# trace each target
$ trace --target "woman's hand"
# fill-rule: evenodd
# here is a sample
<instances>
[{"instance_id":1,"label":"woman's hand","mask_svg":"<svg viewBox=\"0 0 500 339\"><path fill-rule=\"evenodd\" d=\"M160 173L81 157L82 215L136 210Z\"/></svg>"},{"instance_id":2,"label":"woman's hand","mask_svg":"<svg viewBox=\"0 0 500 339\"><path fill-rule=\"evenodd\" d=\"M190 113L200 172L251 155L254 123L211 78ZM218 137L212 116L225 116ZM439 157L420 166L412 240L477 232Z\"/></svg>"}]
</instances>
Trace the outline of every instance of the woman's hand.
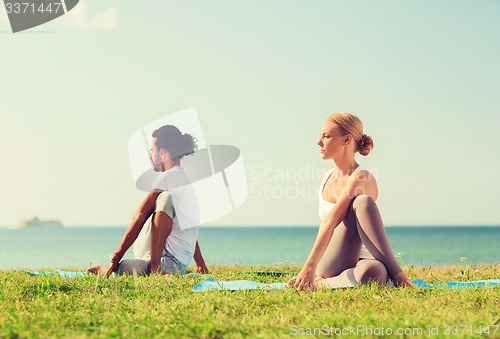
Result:
<instances>
[{"instance_id":1,"label":"woman's hand","mask_svg":"<svg viewBox=\"0 0 500 339\"><path fill-rule=\"evenodd\" d=\"M295 286L299 290L304 290L306 289L310 290L314 289L315 285L315 269L314 265L311 265L306 263L299 273L298 276L291 279L287 282L286 287Z\"/></svg>"},{"instance_id":2,"label":"woman's hand","mask_svg":"<svg viewBox=\"0 0 500 339\"><path fill-rule=\"evenodd\" d=\"M289 288L290 287L295 285L295 282L297 278L298 277L294 277L290 279L285 285L285 287Z\"/></svg>"}]
</instances>

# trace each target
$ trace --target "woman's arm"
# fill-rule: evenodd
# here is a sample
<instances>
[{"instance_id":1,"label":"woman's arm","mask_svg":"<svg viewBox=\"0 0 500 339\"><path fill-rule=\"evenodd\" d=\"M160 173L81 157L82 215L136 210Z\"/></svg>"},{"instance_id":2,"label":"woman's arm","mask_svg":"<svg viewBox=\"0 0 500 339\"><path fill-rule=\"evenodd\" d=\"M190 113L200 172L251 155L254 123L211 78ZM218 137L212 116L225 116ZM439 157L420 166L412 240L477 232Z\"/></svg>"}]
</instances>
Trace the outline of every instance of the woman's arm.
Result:
<instances>
[{"instance_id":1,"label":"woman's arm","mask_svg":"<svg viewBox=\"0 0 500 339\"><path fill-rule=\"evenodd\" d=\"M364 194L370 194L374 200L377 198L376 193L372 186L375 182L374 178L367 172L362 171L349 181L348 182L342 194L325 219L321 223L315 243L307 262L316 266L324 253L331 239L335 228L345 219L350 205L356 196Z\"/></svg>"},{"instance_id":2,"label":"woman's arm","mask_svg":"<svg viewBox=\"0 0 500 339\"><path fill-rule=\"evenodd\" d=\"M155 203L158 196L161 192L159 191L154 191L149 193L141 203L122 239L120 243L115 252L111 254L110 262L111 264L107 272L107 275L115 271L121 259L122 259L126 252L132 245L137 238L145 222L154 211Z\"/></svg>"},{"instance_id":3,"label":"woman's arm","mask_svg":"<svg viewBox=\"0 0 500 339\"><path fill-rule=\"evenodd\" d=\"M309 288L313 288L315 273L317 266L330 242L335 228L345 219L349 207L355 197L362 194L370 194L375 200L377 197L376 182L372 175L365 171L361 171L350 178L342 194L339 198L336 203L327 216L322 222L319 229L318 234L312 249L302 269L296 279L289 280L288 285L295 285L298 289Z\"/></svg>"}]
</instances>

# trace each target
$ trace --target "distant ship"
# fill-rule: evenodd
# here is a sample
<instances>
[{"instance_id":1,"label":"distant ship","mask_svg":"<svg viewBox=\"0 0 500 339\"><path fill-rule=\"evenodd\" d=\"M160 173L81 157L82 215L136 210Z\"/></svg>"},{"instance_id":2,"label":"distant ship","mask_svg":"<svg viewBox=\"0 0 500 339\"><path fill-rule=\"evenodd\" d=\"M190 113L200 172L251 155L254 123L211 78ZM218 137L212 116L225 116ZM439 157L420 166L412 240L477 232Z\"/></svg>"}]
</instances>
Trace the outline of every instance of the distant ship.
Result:
<instances>
[{"instance_id":1,"label":"distant ship","mask_svg":"<svg viewBox=\"0 0 500 339\"><path fill-rule=\"evenodd\" d=\"M42 220L35 216L33 219L29 220L24 220L20 222L20 227L63 227L62 223L58 220Z\"/></svg>"}]
</instances>

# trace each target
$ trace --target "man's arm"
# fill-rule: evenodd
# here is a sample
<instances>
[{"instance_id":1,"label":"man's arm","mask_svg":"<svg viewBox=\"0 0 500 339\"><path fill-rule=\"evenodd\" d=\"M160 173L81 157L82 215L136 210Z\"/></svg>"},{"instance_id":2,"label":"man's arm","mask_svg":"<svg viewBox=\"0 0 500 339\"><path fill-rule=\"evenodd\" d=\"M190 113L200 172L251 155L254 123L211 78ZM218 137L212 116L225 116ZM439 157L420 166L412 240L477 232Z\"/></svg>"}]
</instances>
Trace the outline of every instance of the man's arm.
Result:
<instances>
[{"instance_id":1,"label":"man's arm","mask_svg":"<svg viewBox=\"0 0 500 339\"><path fill-rule=\"evenodd\" d=\"M156 211L153 216L151 231L151 256L149 266L149 272L152 273L161 272L160 264L162 252L166 242L167 237L169 236L172 230L173 224L172 218L165 213L161 211Z\"/></svg>"},{"instance_id":2,"label":"man's arm","mask_svg":"<svg viewBox=\"0 0 500 339\"><path fill-rule=\"evenodd\" d=\"M208 268L207 268L203 257L200 249L198 241L196 243L195 251L193 256L196 266L195 272L204 274L208 274L209 272Z\"/></svg>"},{"instance_id":3,"label":"man's arm","mask_svg":"<svg viewBox=\"0 0 500 339\"><path fill-rule=\"evenodd\" d=\"M116 270L121 259L122 259L126 252L132 245L137 238L145 222L154 211L155 203L158 196L161 192L157 191L153 191L148 194L142 202L134 216L131 223L125 233L117 249L111 256L110 260L111 264L107 272L107 276L108 275Z\"/></svg>"}]
</instances>

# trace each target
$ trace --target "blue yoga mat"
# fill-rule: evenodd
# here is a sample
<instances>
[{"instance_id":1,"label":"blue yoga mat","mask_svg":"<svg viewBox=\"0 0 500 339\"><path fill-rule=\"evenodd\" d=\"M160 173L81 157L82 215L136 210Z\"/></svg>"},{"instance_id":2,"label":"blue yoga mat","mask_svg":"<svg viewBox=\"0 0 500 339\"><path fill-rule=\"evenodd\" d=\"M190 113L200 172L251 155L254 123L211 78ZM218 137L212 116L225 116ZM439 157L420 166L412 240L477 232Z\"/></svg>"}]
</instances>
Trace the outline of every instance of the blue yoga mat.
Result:
<instances>
[{"instance_id":1,"label":"blue yoga mat","mask_svg":"<svg viewBox=\"0 0 500 339\"><path fill-rule=\"evenodd\" d=\"M86 272L80 271L75 271L77 272L71 271L58 270L52 271L33 271L23 270L21 271L31 275L44 276L54 276L54 275L62 277L72 278L86 276L87 274Z\"/></svg>"},{"instance_id":2,"label":"blue yoga mat","mask_svg":"<svg viewBox=\"0 0 500 339\"><path fill-rule=\"evenodd\" d=\"M83 276L87 276L87 273L83 271L76 272L72 271L57 270L53 271L37 271L21 270L22 272L27 273L31 275L46 276L50 276L57 275L63 277L67 277L71 278ZM289 274L293 274L288 272L260 271L254 272L237 272L240 274L251 274L271 276L280 276ZM192 273L188 273L183 276L190 277L199 277L210 276L211 274Z\"/></svg>"},{"instance_id":3,"label":"blue yoga mat","mask_svg":"<svg viewBox=\"0 0 500 339\"><path fill-rule=\"evenodd\" d=\"M413 283L422 288L437 287L463 288L464 287L476 287L495 286L500 285L500 279L492 279L488 280L482 280L466 282L450 282L436 283L432 284L427 282L423 280L412 280Z\"/></svg>"},{"instance_id":4,"label":"blue yoga mat","mask_svg":"<svg viewBox=\"0 0 500 339\"><path fill-rule=\"evenodd\" d=\"M238 290L244 290L267 289L281 289L285 288L285 283L275 283L267 284L254 281L246 280L222 281L217 281L213 278L209 278L195 285L192 289L192 291L197 292L203 292L213 290L229 290L233 291Z\"/></svg>"},{"instance_id":5,"label":"blue yoga mat","mask_svg":"<svg viewBox=\"0 0 500 339\"><path fill-rule=\"evenodd\" d=\"M62 270L48 271L38 271L20 270L23 272L31 275L42 276L54 276L54 275L62 277L73 278L78 277L82 277L87 275L87 273L83 271L66 271ZM190 274L186 274L186 276L190 276L199 277L207 276L210 274L189 273Z\"/></svg>"},{"instance_id":6,"label":"blue yoga mat","mask_svg":"<svg viewBox=\"0 0 500 339\"><path fill-rule=\"evenodd\" d=\"M267 284L254 281L246 280L222 281L217 281L212 278L209 278L195 285L191 290L195 292L204 292L214 290L226 290L230 291L264 289L268 290L285 288L285 283L277 283ZM465 282L446 282L433 284L422 280L412 280L412 282L421 288L444 287L457 288L481 286L495 286L500 285L500 279L493 279L491 280L485 280Z\"/></svg>"},{"instance_id":7,"label":"blue yoga mat","mask_svg":"<svg viewBox=\"0 0 500 339\"><path fill-rule=\"evenodd\" d=\"M191 290L195 292L203 292L213 290L228 290L230 291L243 290L267 289L265 290L281 289L285 288L285 283L282 282L267 284L249 280L217 281L211 277L195 285ZM456 288L472 287L495 286L500 285L500 279L491 279L489 280L482 280L466 282L455 282L429 283L423 280L411 280L414 284L421 288L445 287ZM48 271L33 271L23 270L21 271L31 275L44 276L56 276L70 278L82 277L87 275L87 273L83 271L66 271L62 270ZM191 273L186 275L188 276L202 277L208 275L196 273Z\"/></svg>"}]
</instances>

